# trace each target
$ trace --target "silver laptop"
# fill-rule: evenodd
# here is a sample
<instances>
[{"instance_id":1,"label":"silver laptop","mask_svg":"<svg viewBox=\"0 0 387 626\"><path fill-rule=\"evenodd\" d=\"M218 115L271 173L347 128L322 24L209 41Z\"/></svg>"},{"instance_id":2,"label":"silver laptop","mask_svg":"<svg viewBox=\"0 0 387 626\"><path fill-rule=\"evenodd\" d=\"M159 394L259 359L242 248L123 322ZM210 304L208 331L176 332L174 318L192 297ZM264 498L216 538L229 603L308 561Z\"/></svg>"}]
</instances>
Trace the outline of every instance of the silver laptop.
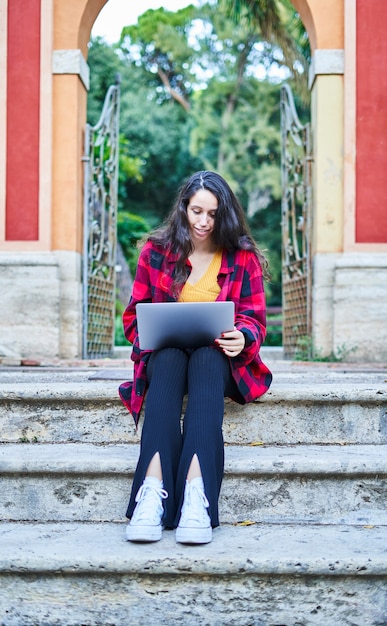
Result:
<instances>
[{"instance_id":1,"label":"silver laptop","mask_svg":"<svg viewBox=\"0 0 387 626\"><path fill-rule=\"evenodd\" d=\"M136 304L136 310L140 349L145 350L154 350L167 347L188 348L196 348L209 345L224 332L234 330L234 315L235 307L234 302L228 301L224 302L217 301L215 302L191 302L141 303Z\"/></svg>"}]
</instances>

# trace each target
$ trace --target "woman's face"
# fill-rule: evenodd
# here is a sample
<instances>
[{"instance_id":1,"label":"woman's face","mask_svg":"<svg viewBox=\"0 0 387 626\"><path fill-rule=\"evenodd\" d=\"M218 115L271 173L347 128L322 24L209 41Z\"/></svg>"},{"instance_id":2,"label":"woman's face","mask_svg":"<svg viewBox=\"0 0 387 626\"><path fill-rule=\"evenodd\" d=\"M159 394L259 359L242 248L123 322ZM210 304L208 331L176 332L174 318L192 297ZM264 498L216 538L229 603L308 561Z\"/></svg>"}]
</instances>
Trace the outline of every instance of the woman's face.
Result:
<instances>
[{"instance_id":1,"label":"woman's face","mask_svg":"<svg viewBox=\"0 0 387 626\"><path fill-rule=\"evenodd\" d=\"M214 228L216 211L218 207L218 201L215 195L209 191L204 189L200 189L191 197L187 206L187 215L190 228L190 232L193 242L202 243L211 239Z\"/></svg>"}]
</instances>

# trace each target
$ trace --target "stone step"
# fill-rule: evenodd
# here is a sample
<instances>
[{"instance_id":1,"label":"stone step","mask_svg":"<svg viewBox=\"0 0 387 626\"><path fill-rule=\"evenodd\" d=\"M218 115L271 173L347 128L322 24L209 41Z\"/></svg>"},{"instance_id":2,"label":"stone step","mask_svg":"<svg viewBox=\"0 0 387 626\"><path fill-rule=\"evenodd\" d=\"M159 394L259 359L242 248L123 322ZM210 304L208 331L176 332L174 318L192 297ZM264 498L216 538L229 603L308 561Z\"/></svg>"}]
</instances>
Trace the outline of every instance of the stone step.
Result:
<instances>
[{"instance_id":1,"label":"stone step","mask_svg":"<svg viewBox=\"0 0 387 626\"><path fill-rule=\"evenodd\" d=\"M341 522L370 524L387 523L387 445L357 445L335 446L298 445L294 446L225 446L225 475L220 498L220 520L226 524L246 520L275 523L291 522L328 524ZM0 519L25 521L123 521L133 474L138 456L138 445L118 444L101 446L90 444L68 444L3 444L0 448L0 471L2 488L0 495Z\"/></svg>"},{"instance_id":2,"label":"stone step","mask_svg":"<svg viewBox=\"0 0 387 626\"><path fill-rule=\"evenodd\" d=\"M353 377L337 376L331 381L322 376L322 382L314 379L307 383L303 376L283 377L279 376L269 392L258 401L242 406L230 401L225 403L224 436L226 443L244 445L259 441L269 444L306 444L349 443L376 444L387 443L387 387L384 375L373 374L371 382L356 382ZM36 441L40 443L59 442L120 443L134 443L139 441L139 432L135 430L132 418L118 399L117 388L120 380L89 380L90 372L80 372L71 377L47 376L37 382L31 374L20 381L1 379L0 386L0 438L1 442Z\"/></svg>"},{"instance_id":3,"label":"stone step","mask_svg":"<svg viewBox=\"0 0 387 626\"><path fill-rule=\"evenodd\" d=\"M386 623L387 561L387 528L349 525L309 526L280 525L222 526L214 531L212 543L202 546L187 546L176 544L173 531L164 531L162 540L154 544L135 544L125 541L125 524L92 524L74 523L44 524L0 523L0 620L3 626L66 626L93 625L118 626L154 624L172 626L228 626L264 626L283 625L325 626L335 624L342 626L379 626Z\"/></svg>"}]
</instances>

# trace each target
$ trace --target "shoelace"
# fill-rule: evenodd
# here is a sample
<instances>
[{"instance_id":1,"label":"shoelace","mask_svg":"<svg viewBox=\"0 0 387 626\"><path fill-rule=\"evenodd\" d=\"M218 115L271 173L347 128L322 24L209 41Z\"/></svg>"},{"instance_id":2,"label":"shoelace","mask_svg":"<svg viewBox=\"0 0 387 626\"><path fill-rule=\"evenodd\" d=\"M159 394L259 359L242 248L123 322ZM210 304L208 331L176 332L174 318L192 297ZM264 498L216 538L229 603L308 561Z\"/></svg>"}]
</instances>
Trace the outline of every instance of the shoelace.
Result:
<instances>
[{"instance_id":1,"label":"shoelace","mask_svg":"<svg viewBox=\"0 0 387 626\"><path fill-rule=\"evenodd\" d=\"M209 506L209 502L203 490L197 486L189 483L186 486L182 516L185 521L190 520L205 524L208 519L207 507Z\"/></svg>"},{"instance_id":2,"label":"shoelace","mask_svg":"<svg viewBox=\"0 0 387 626\"><path fill-rule=\"evenodd\" d=\"M157 521L162 512L162 507L161 500L168 498L168 493L165 489L156 487L143 483L137 493L135 500L138 504L135 510L135 517L137 521L141 519L151 519Z\"/></svg>"}]
</instances>

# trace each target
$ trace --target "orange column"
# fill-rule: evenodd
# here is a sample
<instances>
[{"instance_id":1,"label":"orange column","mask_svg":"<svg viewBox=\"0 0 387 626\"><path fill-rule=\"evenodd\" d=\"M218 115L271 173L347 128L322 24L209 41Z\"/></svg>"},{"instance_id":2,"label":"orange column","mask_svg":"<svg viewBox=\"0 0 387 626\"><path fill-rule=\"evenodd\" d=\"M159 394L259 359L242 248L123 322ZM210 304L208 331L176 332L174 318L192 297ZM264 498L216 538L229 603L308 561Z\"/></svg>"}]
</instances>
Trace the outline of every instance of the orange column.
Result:
<instances>
[{"instance_id":1,"label":"orange column","mask_svg":"<svg viewBox=\"0 0 387 626\"><path fill-rule=\"evenodd\" d=\"M54 60L59 53L58 68L54 71L53 84L53 140L52 173L52 249L82 253L83 231L83 166L82 162L84 129L86 122L87 87L88 77L82 76L82 66L86 73L87 47L93 22L107 0L54 0ZM79 72L70 67L72 58L78 58Z\"/></svg>"}]
</instances>

